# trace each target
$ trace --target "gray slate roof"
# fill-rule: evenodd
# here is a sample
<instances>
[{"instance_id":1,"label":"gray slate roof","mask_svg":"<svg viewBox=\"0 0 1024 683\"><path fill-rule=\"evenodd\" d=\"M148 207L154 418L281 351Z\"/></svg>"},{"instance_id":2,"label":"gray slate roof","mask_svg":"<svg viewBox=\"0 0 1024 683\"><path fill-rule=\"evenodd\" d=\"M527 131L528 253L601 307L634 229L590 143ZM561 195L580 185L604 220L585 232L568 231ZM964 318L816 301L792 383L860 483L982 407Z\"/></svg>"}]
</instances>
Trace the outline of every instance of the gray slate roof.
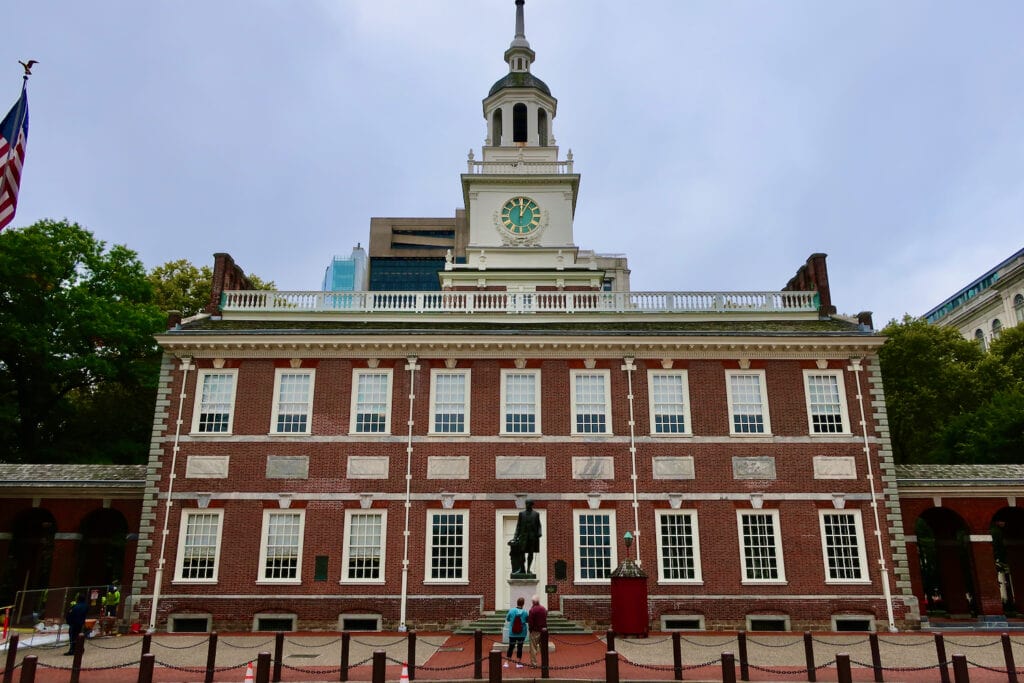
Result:
<instances>
[{"instance_id":1,"label":"gray slate roof","mask_svg":"<svg viewBox=\"0 0 1024 683\"><path fill-rule=\"evenodd\" d=\"M916 465L896 465L897 484L901 486L947 486L951 485L972 486L987 486L995 483L1024 485L1024 464L989 465L985 464L962 464L944 465L916 464Z\"/></svg>"},{"instance_id":2,"label":"gray slate roof","mask_svg":"<svg viewBox=\"0 0 1024 683\"><path fill-rule=\"evenodd\" d=\"M91 486L102 484L108 486L139 487L145 483L147 466L143 465L75 464L0 464L0 486L17 486L62 487Z\"/></svg>"}]
</instances>

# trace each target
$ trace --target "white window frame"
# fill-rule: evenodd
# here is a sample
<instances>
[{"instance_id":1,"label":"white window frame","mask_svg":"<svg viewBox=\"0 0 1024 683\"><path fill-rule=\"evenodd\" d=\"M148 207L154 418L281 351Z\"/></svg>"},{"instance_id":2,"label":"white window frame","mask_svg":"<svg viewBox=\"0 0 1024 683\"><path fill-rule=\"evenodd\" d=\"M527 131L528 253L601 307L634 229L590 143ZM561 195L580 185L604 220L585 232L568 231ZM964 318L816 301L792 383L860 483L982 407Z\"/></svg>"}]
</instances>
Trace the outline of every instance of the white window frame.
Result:
<instances>
[{"instance_id":1,"label":"white window frame","mask_svg":"<svg viewBox=\"0 0 1024 683\"><path fill-rule=\"evenodd\" d=\"M263 511L263 516L260 540L260 548L256 584L301 584L304 537L305 509L269 509ZM296 550L296 565L294 577L279 578L266 576L267 567L266 566L268 550L270 520L276 516L298 516L298 542Z\"/></svg>"},{"instance_id":2,"label":"white window frame","mask_svg":"<svg viewBox=\"0 0 1024 683\"><path fill-rule=\"evenodd\" d=\"M313 415L313 402L315 390L315 369L276 368L273 392L273 401L270 428L270 434L274 436L301 436L311 434ZM281 397L280 398L281 382L283 375L309 375L309 391L307 396L305 412L306 418L305 429L301 431L278 431L278 419L280 411Z\"/></svg>"},{"instance_id":3,"label":"white window frame","mask_svg":"<svg viewBox=\"0 0 1024 683\"><path fill-rule=\"evenodd\" d=\"M235 402L237 389L238 369L200 369L197 374L191 431L191 435L202 436L227 436L232 434ZM203 411L203 397L206 378L219 375L232 377L230 396L228 402L226 431L200 431L202 414L209 411Z\"/></svg>"},{"instance_id":4,"label":"white window frame","mask_svg":"<svg viewBox=\"0 0 1024 683\"><path fill-rule=\"evenodd\" d=\"M204 584L217 584L219 572L221 562L221 553L224 519L224 510L219 508L215 509L186 508L181 510L179 521L179 531L176 558L176 565L174 583ZM188 520L191 516L210 515L217 517L217 529L213 557L213 571L211 577L191 578L183 576Z\"/></svg>"},{"instance_id":5,"label":"white window frame","mask_svg":"<svg viewBox=\"0 0 1024 683\"><path fill-rule=\"evenodd\" d=\"M782 537L778 510L772 509L742 509L736 511L741 579L741 584L786 584L786 578L782 542ZM777 578L748 578L746 563L746 545L744 537L743 524L744 517L751 515L765 515L772 518L773 542L775 553L777 573Z\"/></svg>"},{"instance_id":6,"label":"white window frame","mask_svg":"<svg viewBox=\"0 0 1024 683\"><path fill-rule=\"evenodd\" d=\"M571 422L571 435L576 436L613 436L611 413L611 393L610 370L585 370L570 370ZM583 376L599 376L603 378L604 392L604 407L603 414L605 422L605 431L591 432L578 431L578 424L577 420L578 414L577 378Z\"/></svg>"},{"instance_id":7,"label":"white window frame","mask_svg":"<svg viewBox=\"0 0 1024 683\"><path fill-rule=\"evenodd\" d=\"M388 542L387 533L387 509L363 509L346 509L344 532L340 584L384 584L386 577L386 554ZM373 578L348 578L348 568L351 552L351 534L352 518L357 515L375 515L380 518L379 577Z\"/></svg>"},{"instance_id":8,"label":"white window frame","mask_svg":"<svg viewBox=\"0 0 1024 683\"><path fill-rule=\"evenodd\" d=\"M617 553L618 538L617 536L616 511L609 509L575 509L573 515L574 578L574 584L585 584L610 585L610 573L618 567ZM608 515L609 529L609 546L610 552L608 568L609 578L582 578L582 550L580 542L581 524L581 518L586 515Z\"/></svg>"},{"instance_id":9,"label":"white window frame","mask_svg":"<svg viewBox=\"0 0 1024 683\"><path fill-rule=\"evenodd\" d=\"M435 509L426 510L426 527L424 584L446 584L469 585L468 573L469 567L468 561L469 549L469 511L462 509ZM435 578L431 576L434 545L433 531L433 515L447 515L458 516L462 518L462 531L461 564L458 568L460 576L455 578Z\"/></svg>"},{"instance_id":10,"label":"white window frame","mask_svg":"<svg viewBox=\"0 0 1024 683\"><path fill-rule=\"evenodd\" d=\"M350 435L369 436L385 436L391 434L391 419L393 396L393 368L360 368L353 370L351 394L350 423ZM386 388L386 399L384 427L383 431L357 431L359 411L359 403L358 399L360 378L364 376L371 376L373 375L383 375L387 377Z\"/></svg>"},{"instance_id":11,"label":"white window frame","mask_svg":"<svg viewBox=\"0 0 1024 683\"><path fill-rule=\"evenodd\" d=\"M688 381L688 372L684 370L652 370L647 373L648 381L648 394L650 434L655 437L666 438L692 435L692 430ZM682 399L683 403L681 413L684 430L677 432L657 432L656 418L655 383L657 377L681 377Z\"/></svg>"},{"instance_id":12,"label":"white window frame","mask_svg":"<svg viewBox=\"0 0 1024 683\"><path fill-rule=\"evenodd\" d=\"M861 510L852 509L821 509L819 513L819 523L825 584L870 584L870 579L867 572L867 564L866 557L867 547L864 535ZM830 574L828 547L825 525L825 519L827 515L842 515L852 517L856 537L857 563L858 578L833 578Z\"/></svg>"},{"instance_id":13,"label":"white window frame","mask_svg":"<svg viewBox=\"0 0 1024 683\"><path fill-rule=\"evenodd\" d=\"M540 369L502 369L500 382L501 400L500 404L501 412L499 418L499 434L503 436L525 437L540 436L542 432L542 425L541 386L542 375ZM534 431L526 432L508 431L506 422L507 414L507 389L508 391L507 380L508 375L531 375L535 377L533 402L534 408Z\"/></svg>"},{"instance_id":14,"label":"white window frame","mask_svg":"<svg viewBox=\"0 0 1024 683\"><path fill-rule=\"evenodd\" d=\"M851 435L851 425L847 402L845 379L842 370L803 370L804 377L805 399L807 411L809 435L815 436ZM840 416L842 423L842 430L833 432L825 432L815 431L811 402L811 389L810 385L812 377L831 377L835 378L838 396Z\"/></svg>"},{"instance_id":15,"label":"white window frame","mask_svg":"<svg viewBox=\"0 0 1024 683\"><path fill-rule=\"evenodd\" d=\"M430 409L430 420L428 434L438 436L468 436L470 432L471 382L471 371L467 369L431 369ZM437 384L439 376L452 376L454 375L463 375L465 384L462 411L464 424L462 431L455 432L451 431L436 431L438 389Z\"/></svg>"},{"instance_id":16,"label":"white window frame","mask_svg":"<svg viewBox=\"0 0 1024 683\"><path fill-rule=\"evenodd\" d=\"M725 370L728 410L729 432L730 436L751 437L759 437L770 436L772 433L766 383L766 374L764 370ZM739 432L735 430L734 411L734 400L732 382L732 377L755 375L759 377L759 389L764 429L762 432Z\"/></svg>"},{"instance_id":17,"label":"white window frame","mask_svg":"<svg viewBox=\"0 0 1024 683\"><path fill-rule=\"evenodd\" d=\"M668 509L655 511L655 533L657 545L657 583L662 584L702 584L701 559L697 510L693 509ZM662 532L662 518L670 516L679 516L682 515L689 516L692 529L692 549L694 564L694 577L685 579L671 578L666 578L663 564L665 548Z\"/></svg>"}]
</instances>

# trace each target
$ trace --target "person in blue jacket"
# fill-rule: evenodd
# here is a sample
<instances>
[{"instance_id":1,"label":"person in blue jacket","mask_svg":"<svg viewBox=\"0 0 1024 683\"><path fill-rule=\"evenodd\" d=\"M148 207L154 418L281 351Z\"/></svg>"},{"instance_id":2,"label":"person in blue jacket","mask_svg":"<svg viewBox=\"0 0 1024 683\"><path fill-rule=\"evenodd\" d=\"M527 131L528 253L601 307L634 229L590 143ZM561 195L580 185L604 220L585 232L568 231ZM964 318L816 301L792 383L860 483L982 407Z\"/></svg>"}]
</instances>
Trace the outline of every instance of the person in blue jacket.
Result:
<instances>
[{"instance_id":1,"label":"person in blue jacket","mask_svg":"<svg viewBox=\"0 0 1024 683\"><path fill-rule=\"evenodd\" d=\"M516 668L523 668L522 659L524 642L528 635L528 620L529 614L524 608L525 598L519 597L515 608L510 609L506 616L506 623L508 627L509 643L504 668L508 668L512 657L513 650L517 649L517 659Z\"/></svg>"},{"instance_id":2,"label":"person in blue jacket","mask_svg":"<svg viewBox=\"0 0 1024 683\"><path fill-rule=\"evenodd\" d=\"M69 626L69 649L64 655L73 655L77 640L84 627L88 609L88 605L84 595L78 593L75 604L68 611L66 615L66 621Z\"/></svg>"}]
</instances>

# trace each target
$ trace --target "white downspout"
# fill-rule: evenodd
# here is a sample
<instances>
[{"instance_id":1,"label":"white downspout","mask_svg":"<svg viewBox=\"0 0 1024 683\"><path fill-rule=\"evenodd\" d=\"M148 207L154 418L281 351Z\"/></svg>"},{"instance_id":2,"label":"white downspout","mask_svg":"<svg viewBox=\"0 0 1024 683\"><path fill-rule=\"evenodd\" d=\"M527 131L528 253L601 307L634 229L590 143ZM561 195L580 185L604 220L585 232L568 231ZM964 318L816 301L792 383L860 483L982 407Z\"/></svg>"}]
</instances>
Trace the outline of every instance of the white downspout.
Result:
<instances>
[{"instance_id":1,"label":"white downspout","mask_svg":"<svg viewBox=\"0 0 1024 683\"><path fill-rule=\"evenodd\" d=\"M633 495L632 503L634 520L635 561L638 566L642 566L640 553L639 506L637 484L638 479L636 461L636 452L634 402L634 397L632 387L632 374L636 369L633 356L626 356L621 369L627 373L629 413L631 466L631 476Z\"/></svg>"},{"instance_id":2,"label":"white downspout","mask_svg":"<svg viewBox=\"0 0 1024 683\"><path fill-rule=\"evenodd\" d=\"M169 533L169 523L171 515L173 486L176 476L176 461L179 450L180 435L183 421L182 416L184 402L187 395L187 375L191 367L191 357L181 357L182 382L172 452L172 459L168 479L168 489L166 494L165 515L163 523L159 557L155 577L155 581L148 629L153 632L156 628L157 613L166 559L165 555L167 538Z\"/></svg>"},{"instance_id":3,"label":"white downspout","mask_svg":"<svg viewBox=\"0 0 1024 683\"><path fill-rule=\"evenodd\" d=\"M410 531L409 522L411 503L411 465L413 449L413 411L415 395L414 387L415 371L419 369L416 356L410 355L405 369L410 372L409 406L407 452L407 462L405 478L406 483L405 508L405 516L403 536L403 547L402 578L399 625L398 630L402 632L407 631L406 619L407 611L409 560L408 556Z\"/></svg>"},{"instance_id":4,"label":"white downspout","mask_svg":"<svg viewBox=\"0 0 1024 683\"><path fill-rule=\"evenodd\" d=\"M871 505L874 521L874 534L876 538L878 549L880 575L882 583L883 594L886 604L889 630L893 632L897 631L894 619L893 599L890 589L890 583L888 570L883 549L880 518L867 430L865 416L860 374L862 367L860 358L851 358L851 365L848 369L855 373L857 388L857 398L860 410L860 422L863 438L863 443L867 472L867 479L870 487Z\"/></svg>"}]
</instances>

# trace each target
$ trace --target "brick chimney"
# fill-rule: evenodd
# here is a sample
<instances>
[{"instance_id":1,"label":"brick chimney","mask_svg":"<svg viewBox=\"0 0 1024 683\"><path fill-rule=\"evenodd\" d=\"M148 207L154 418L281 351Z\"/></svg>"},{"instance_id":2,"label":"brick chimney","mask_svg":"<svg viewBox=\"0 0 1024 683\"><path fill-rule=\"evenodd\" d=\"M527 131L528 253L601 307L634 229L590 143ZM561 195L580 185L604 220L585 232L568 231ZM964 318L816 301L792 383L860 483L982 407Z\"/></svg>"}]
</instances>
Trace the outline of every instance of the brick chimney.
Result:
<instances>
[{"instance_id":1,"label":"brick chimney","mask_svg":"<svg viewBox=\"0 0 1024 683\"><path fill-rule=\"evenodd\" d=\"M816 291L819 299L819 315L824 316L833 315L837 312L831 301L826 262L827 255L823 253L815 253L808 257L804 265L800 267L795 276L791 278L782 291Z\"/></svg>"},{"instance_id":2,"label":"brick chimney","mask_svg":"<svg viewBox=\"0 0 1024 683\"><path fill-rule=\"evenodd\" d=\"M254 288L242 269L236 265L232 257L226 253L215 253L210 298L205 312L218 318L222 313L221 309L222 295L224 291L249 290Z\"/></svg>"}]
</instances>

